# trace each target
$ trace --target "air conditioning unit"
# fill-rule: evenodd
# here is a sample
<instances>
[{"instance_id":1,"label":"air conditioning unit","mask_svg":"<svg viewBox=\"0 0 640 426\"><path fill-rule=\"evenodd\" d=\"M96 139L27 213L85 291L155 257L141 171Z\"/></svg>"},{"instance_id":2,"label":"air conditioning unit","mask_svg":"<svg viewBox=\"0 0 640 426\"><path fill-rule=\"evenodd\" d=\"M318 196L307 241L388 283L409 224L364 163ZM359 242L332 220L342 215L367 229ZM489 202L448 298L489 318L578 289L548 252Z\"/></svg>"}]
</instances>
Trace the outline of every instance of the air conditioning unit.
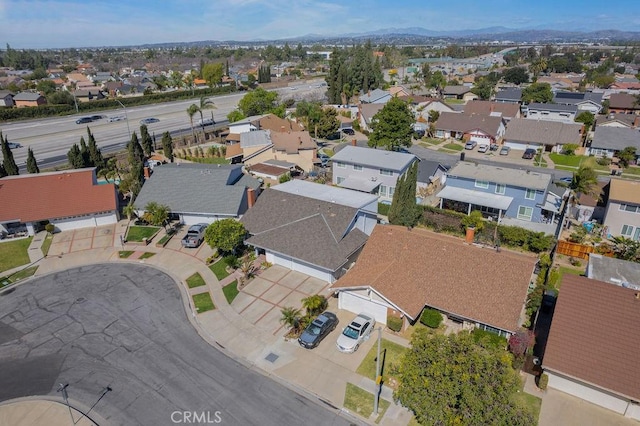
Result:
<instances>
[{"instance_id":1,"label":"air conditioning unit","mask_svg":"<svg viewBox=\"0 0 640 426\"><path fill-rule=\"evenodd\" d=\"M377 182L377 177L373 176L370 178L370 180L375 182L376 180Z\"/></svg>"}]
</instances>

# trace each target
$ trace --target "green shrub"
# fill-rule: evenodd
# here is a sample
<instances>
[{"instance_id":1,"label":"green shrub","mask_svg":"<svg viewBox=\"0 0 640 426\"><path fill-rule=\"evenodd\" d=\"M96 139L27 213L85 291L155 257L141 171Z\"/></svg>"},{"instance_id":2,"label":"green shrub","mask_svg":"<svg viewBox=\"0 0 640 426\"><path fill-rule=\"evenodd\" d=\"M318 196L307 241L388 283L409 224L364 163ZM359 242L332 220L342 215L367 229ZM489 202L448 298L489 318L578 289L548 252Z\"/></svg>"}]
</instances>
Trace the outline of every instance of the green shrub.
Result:
<instances>
[{"instance_id":1,"label":"green shrub","mask_svg":"<svg viewBox=\"0 0 640 426\"><path fill-rule=\"evenodd\" d=\"M490 332L479 328L475 328L470 332L476 343L477 343L484 347L490 347L502 349L506 349L507 340L503 337L495 333Z\"/></svg>"},{"instance_id":2,"label":"green shrub","mask_svg":"<svg viewBox=\"0 0 640 426\"><path fill-rule=\"evenodd\" d=\"M398 332L402 329L403 322L402 318L396 317L389 317L387 320L387 327L393 331Z\"/></svg>"},{"instance_id":3,"label":"green shrub","mask_svg":"<svg viewBox=\"0 0 640 426\"><path fill-rule=\"evenodd\" d=\"M55 231L55 226L53 224L49 223L45 226L46 233L47 231L50 235L51 234Z\"/></svg>"},{"instance_id":4,"label":"green shrub","mask_svg":"<svg viewBox=\"0 0 640 426\"><path fill-rule=\"evenodd\" d=\"M388 204L378 203L378 214L385 216L388 216L390 205Z\"/></svg>"},{"instance_id":5,"label":"green shrub","mask_svg":"<svg viewBox=\"0 0 640 426\"><path fill-rule=\"evenodd\" d=\"M607 157L600 157L596 159L596 163L601 166L609 166L611 163L611 159Z\"/></svg>"},{"instance_id":6,"label":"green shrub","mask_svg":"<svg viewBox=\"0 0 640 426\"><path fill-rule=\"evenodd\" d=\"M425 325L431 328L438 328L442 322L443 318L441 314L437 310L426 308L423 312L420 318L420 322Z\"/></svg>"},{"instance_id":7,"label":"green shrub","mask_svg":"<svg viewBox=\"0 0 640 426\"><path fill-rule=\"evenodd\" d=\"M237 256L233 255L228 255L226 256L225 256L223 260L224 260L225 264L231 268L236 269L239 265L239 261Z\"/></svg>"},{"instance_id":8,"label":"green shrub","mask_svg":"<svg viewBox=\"0 0 640 426\"><path fill-rule=\"evenodd\" d=\"M548 385L548 381L549 379L547 374L545 373L544 373L539 377L538 382L538 387L543 390L546 390Z\"/></svg>"}]
</instances>

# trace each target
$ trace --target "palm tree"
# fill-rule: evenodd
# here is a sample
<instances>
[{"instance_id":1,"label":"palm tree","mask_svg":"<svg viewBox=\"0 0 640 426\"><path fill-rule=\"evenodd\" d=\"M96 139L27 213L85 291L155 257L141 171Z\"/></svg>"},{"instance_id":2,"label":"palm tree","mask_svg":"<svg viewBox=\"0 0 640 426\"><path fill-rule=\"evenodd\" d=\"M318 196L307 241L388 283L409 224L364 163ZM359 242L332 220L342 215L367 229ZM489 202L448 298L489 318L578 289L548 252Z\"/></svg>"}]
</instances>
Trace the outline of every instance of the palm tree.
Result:
<instances>
[{"instance_id":1,"label":"palm tree","mask_svg":"<svg viewBox=\"0 0 640 426\"><path fill-rule=\"evenodd\" d=\"M576 172L574 172L571 184L569 186L574 195L583 194L598 196L597 189L597 174L594 168L588 163L581 164Z\"/></svg>"},{"instance_id":2,"label":"palm tree","mask_svg":"<svg viewBox=\"0 0 640 426\"><path fill-rule=\"evenodd\" d=\"M307 315L314 316L320 313L326 309L327 303L326 298L322 295L316 294L302 299L303 307L307 310Z\"/></svg>"},{"instance_id":3,"label":"palm tree","mask_svg":"<svg viewBox=\"0 0 640 426\"><path fill-rule=\"evenodd\" d=\"M208 109L217 109L213 100L204 96L203 96L201 97L200 98L200 103L198 107L197 112L199 112L201 118L200 121L204 139L204 127L203 110ZM213 111L211 114L212 119L212 123L215 124L215 122L213 118Z\"/></svg>"},{"instance_id":4,"label":"palm tree","mask_svg":"<svg viewBox=\"0 0 640 426\"><path fill-rule=\"evenodd\" d=\"M132 203L128 203L123 209L123 213L127 216L128 221L131 221L132 218L135 213L135 208L133 204Z\"/></svg>"},{"instance_id":5,"label":"palm tree","mask_svg":"<svg viewBox=\"0 0 640 426\"><path fill-rule=\"evenodd\" d=\"M300 327L301 314L300 310L292 307L286 307L281 310L282 317L281 315L280 322L289 326L293 331L298 331Z\"/></svg>"},{"instance_id":6,"label":"palm tree","mask_svg":"<svg viewBox=\"0 0 640 426\"><path fill-rule=\"evenodd\" d=\"M121 180L121 178L117 163L117 157L110 157L106 162L105 166L98 171L98 177L104 177L108 184L111 179L114 183L116 179Z\"/></svg>"},{"instance_id":7,"label":"palm tree","mask_svg":"<svg viewBox=\"0 0 640 426\"><path fill-rule=\"evenodd\" d=\"M195 141L197 142L195 131L193 125L193 116L199 111L199 107L195 104L191 104L187 109L187 113L189 117L193 136Z\"/></svg>"}]
</instances>

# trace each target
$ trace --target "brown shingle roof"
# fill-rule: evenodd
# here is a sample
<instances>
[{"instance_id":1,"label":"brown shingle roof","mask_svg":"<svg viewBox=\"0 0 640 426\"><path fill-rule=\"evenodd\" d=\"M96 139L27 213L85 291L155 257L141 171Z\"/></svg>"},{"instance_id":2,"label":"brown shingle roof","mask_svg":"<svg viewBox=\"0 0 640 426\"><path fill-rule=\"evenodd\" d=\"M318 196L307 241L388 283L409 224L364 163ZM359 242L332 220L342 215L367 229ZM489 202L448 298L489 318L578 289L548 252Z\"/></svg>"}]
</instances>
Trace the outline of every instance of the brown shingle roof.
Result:
<instances>
[{"instance_id":1,"label":"brown shingle roof","mask_svg":"<svg viewBox=\"0 0 640 426\"><path fill-rule=\"evenodd\" d=\"M510 103L485 101L481 100L474 100L467 103L464 108L464 114L474 114L489 115L493 112L501 113L503 117L515 117L519 112L519 105Z\"/></svg>"},{"instance_id":2,"label":"brown shingle roof","mask_svg":"<svg viewBox=\"0 0 640 426\"><path fill-rule=\"evenodd\" d=\"M311 138L309 132L305 131L299 131L293 132L271 132L271 141L277 151L284 151L290 154L294 154L301 150L315 149L317 147L315 143Z\"/></svg>"},{"instance_id":3,"label":"brown shingle roof","mask_svg":"<svg viewBox=\"0 0 640 426\"><path fill-rule=\"evenodd\" d=\"M115 210L117 206L116 192L114 184L98 185L94 183L95 177L95 168L68 171L34 174L18 176L8 176L0 179L0 221L20 220L22 222L28 222L82 215Z\"/></svg>"},{"instance_id":4,"label":"brown shingle roof","mask_svg":"<svg viewBox=\"0 0 640 426\"><path fill-rule=\"evenodd\" d=\"M581 144L581 136L582 124L576 123L566 123L554 121L526 119L522 118L513 118L509 122L506 128L504 139L511 142L534 143L554 146L557 144Z\"/></svg>"},{"instance_id":5,"label":"brown shingle roof","mask_svg":"<svg viewBox=\"0 0 640 426\"><path fill-rule=\"evenodd\" d=\"M617 93L615 94L611 94L609 101L610 108L619 109L640 109L640 103L637 102L637 98L631 94L625 93Z\"/></svg>"},{"instance_id":6,"label":"brown shingle roof","mask_svg":"<svg viewBox=\"0 0 640 426\"><path fill-rule=\"evenodd\" d=\"M498 137L498 131L503 120L501 117L497 117L477 114L470 115L450 112L442 112L439 117L436 123L436 128L439 130L443 130L461 132L469 132L478 129L489 135L493 136L494 138Z\"/></svg>"},{"instance_id":7,"label":"brown shingle roof","mask_svg":"<svg viewBox=\"0 0 640 426\"><path fill-rule=\"evenodd\" d=\"M290 170L286 168L268 164L264 163L256 163L249 168L252 173L259 173L276 177L276 178L289 172Z\"/></svg>"},{"instance_id":8,"label":"brown shingle roof","mask_svg":"<svg viewBox=\"0 0 640 426\"><path fill-rule=\"evenodd\" d=\"M226 147L225 159L230 159L238 156L243 155L243 150L239 142L234 144L230 144L226 146Z\"/></svg>"},{"instance_id":9,"label":"brown shingle roof","mask_svg":"<svg viewBox=\"0 0 640 426\"><path fill-rule=\"evenodd\" d=\"M505 330L516 331L536 259L536 257L504 251L498 252L466 244L462 240L419 229L409 230L403 227L387 225L377 225L353 268L333 285L334 289L347 288L370 287L381 294L413 319L417 318L425 305Z\"/></svg>"},{"instance_id":10,"label":"brown shingle roof","mask_svg":"<svg viewBox=\"0 0 640 426\"><path fill-rule=\"evenodd\" d=\"M299 124L290 120L286 119L279 118L278 116L271 114L262 117L259 121L259 128L262 130L270 130L273 132L284 132L293 131L298 132L303 130L303 127Z\"/></svg>"},{"instance_id":11,"label":"brown shingle roof","mask_svg":"<svg viewBox=\"0 0 640 426\"><path fill-rule=\"evenodd\" d=\"M640 366L637 357L640 346L640 301L635 296L637 291L584 277L564 274L561 290L557 300L543 362L545 368L567 375L636 400L640 399Z\"/></svg>"},{"instance_id":12,"label":"brown shingle roof","mask_svg":"<svg viewBox=\"0 0 640 426\"><path fill-rule=\"evenodd\" d=\"M617 179L611 179L610 184L609 200L612 200L620 202L626 202L640 205L640 182Z\"/></svg>"}]
</instances>

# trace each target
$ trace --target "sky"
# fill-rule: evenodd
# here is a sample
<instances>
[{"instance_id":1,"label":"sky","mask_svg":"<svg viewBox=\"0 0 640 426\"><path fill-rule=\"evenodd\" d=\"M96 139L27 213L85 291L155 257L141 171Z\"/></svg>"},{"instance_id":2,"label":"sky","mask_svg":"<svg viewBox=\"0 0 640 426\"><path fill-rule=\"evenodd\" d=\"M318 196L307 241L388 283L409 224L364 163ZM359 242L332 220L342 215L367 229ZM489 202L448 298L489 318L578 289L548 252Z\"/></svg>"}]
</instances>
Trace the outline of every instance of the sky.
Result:
<instances>
[{"instance_id":1,"label":"sky","mask_svg":"<svg viewBox=\"0 0 640 426\"><path fill-rule=\"evenodd\" d=\"M381 29L419 27L434 31L465 30L499 26L517 29L595 30L608 29L640 31L640 0L619 0L615 2L605 2L593 0L539 0L527 2L523 0L439 0L434 1L416 0L163 0L0 0L0 45L10 44L12 48L46 48L124 46L155 43L213 40L231 40L242 41L283 39L312 34L333 36L351 33L363 33Z\"/></svg>"}]
</instances>

